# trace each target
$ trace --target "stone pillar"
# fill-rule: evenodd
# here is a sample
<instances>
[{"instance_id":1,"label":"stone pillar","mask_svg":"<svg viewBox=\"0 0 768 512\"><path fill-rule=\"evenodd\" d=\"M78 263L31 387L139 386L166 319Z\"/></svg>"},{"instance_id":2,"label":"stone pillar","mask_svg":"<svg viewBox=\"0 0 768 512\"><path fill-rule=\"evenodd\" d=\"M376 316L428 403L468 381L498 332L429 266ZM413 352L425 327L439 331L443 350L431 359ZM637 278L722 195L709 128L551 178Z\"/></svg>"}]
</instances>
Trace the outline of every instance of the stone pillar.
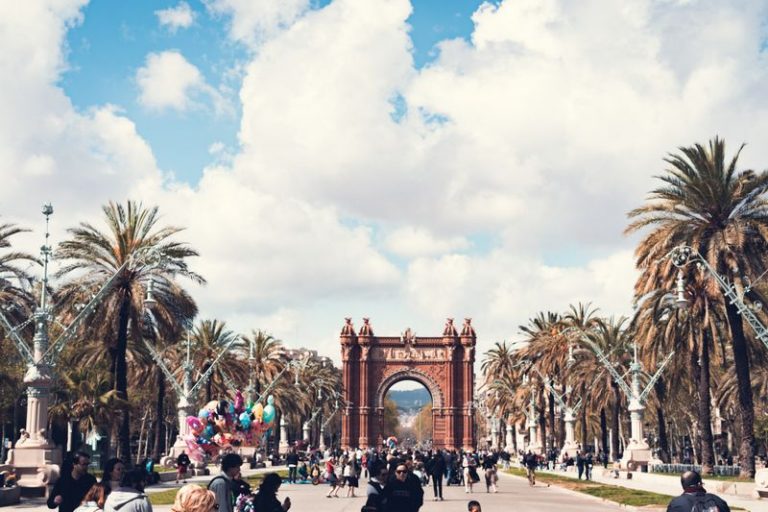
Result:
<instances>
[{"instance_id":1,"label":"stone pillar","mask_svg":"<svg viewBox=\"0 0 768 512\"><path fill-rule=\"evenodd\" d=\"M288 440L287 425L284 414L281 413L280 424L280 439L278 451L282 455L288 454L290 447Z\"/></svg>"},{"instance_id":2,"label":"stone pillar","mask_svg":"<svg viewBox=\"0 0 768 512\"><path fill-rule=\"evenodd\" d=\"M371 410L370 405L369 372L369 355L370 349L369 345L370 341L367 336L359 336L361 347L360 351L359 372L360 377L359 388L359 436L357 442L357 447L365 449L369 447L371 442L370 437L370 414Z\"/></svg>"},{"instance_id":3,"label":"stone pillar","mask_svg":"<svg viewBox=\"0 0 768 512\"><path fill-rule=\"evenodd\" d=\"M310 425L308 421L304 422L302 432L303 430L303 440L307 441L309 444L310 440Z\"/></svg>"},{"instance_id":4,"label":"stone pillar","mask_svg":"<svg viewBox=\"0 0 768 512\"><path fill-rule=\"evenodd\" d=\"M325 439L325 426L321 424L320 431L320 436L319 445L318 447L321 452L323 452L326 450Z\"/></svg>"},{"instance_id":5,"label":"stone pillar","mask_svg":"<svg viewBox=\"0 0 768 512\"><path fill-rule=\"evenodd\" d=\"M565 441L561 451L561 459L566 453L570 456L575 456L575 454L578 449L578 445L575 439L575 417L573 409L569 407L567 407L564 412L565 437Z\"/></svg>"},{"instance_id":6,"label":"stone pillar","mask_svg":"<svg viewBox=\"0 0 768 512\"><path fill-rule=\"evenodd\" d=\"M457 448L455 426L456 428L456 409L453 405L455 402L455 356L456 346L450 346L446 349L449 361L446 368L447 382L447 399L448 405L446 408L446 448L450 450Z\"/></svg>"},{"instance_id":7,"label":"stone pillar","mask_svg":"<svg viewBox=\"0 0 768 512\"><path fill-rule=\"evenodd\" d=\"M499 448L498 441L498 422L495 417L491 419L491 448L495 450Z\"/></svg>"},{"instance_id":8,"label":"stone pillar","mask_svg":"<svg viewBox=\"0 0 768 512\"><path fill-rule=\"evenodd\" d=\"M507 423L506 426L506 430L505 443L504 450L508 453L514 453L514 446L513 428L511 424Z\"/></svg>"}]
</instances>

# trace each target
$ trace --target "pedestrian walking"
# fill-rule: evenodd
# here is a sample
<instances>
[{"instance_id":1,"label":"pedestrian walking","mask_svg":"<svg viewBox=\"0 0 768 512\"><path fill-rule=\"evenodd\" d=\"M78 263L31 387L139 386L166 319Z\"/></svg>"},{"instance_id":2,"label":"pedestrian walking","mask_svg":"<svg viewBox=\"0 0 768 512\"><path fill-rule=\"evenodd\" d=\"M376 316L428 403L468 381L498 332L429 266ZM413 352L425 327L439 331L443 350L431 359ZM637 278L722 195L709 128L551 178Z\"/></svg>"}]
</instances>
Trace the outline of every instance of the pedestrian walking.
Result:
<instances>
[{"instance_id":1,"label":"pedestrian walking","mask_svg":"<svg viewBox=\"0 0 768 512\"><path fill-rule=\"evenodd\" d=\"M87 472L90 462L90 456L86 453L82 452L78 452L64 465L61 476L54 486L47 501L47 505L50 510L58 507L59 512L73 512L81 503L86 494L96 482L96 478Z\"/></svg>"},{"instance_id":2,"label":"pedestrian walking","mask_svg":"<svg viewBox=\"0 0 768 512\"><path fill-rule=\"evenodd\" d=\"M335 457L332 457L327 460L326 465L326 470L325 477L329 484L330 488L326 496L329 498L334 497L339 498L338 494L342 486L339 477L337 476L336 459Z\"/></svg>"},{"instance_id":3,"label":"pedestrian walking","mask_svg":"<svg viewBox=\"0 0 768 512\"><path fill-rule=\"evenodd\" d=\"M483 459L483 463L482 467L484 471L484 475L487 493L493 492L494 493L498 492L496 485L497 479L498 479L496 461L492 454L487 454Z\"/></svg>"},{"instance_id":4,"label":"pedestrian walking","mask_svg":"<svg viewBox=\"0 0 768 512\"><path fill-rule=\"evenodd\" d=\"M180 478L184 483L187 483L187 474L188 468L191 462L188 456L183 449L181 453L177 458L176 463L177 474L176 475L176 483L179 483Z\"/></svg>"},{"instance_id":5,"label":"pedestrian walking","mask_svg":"<svg viewBox=\"0 0 768 512\"><path fill-rule=\"evenodd\" d=\"M695 471L687 471L681 475L681 485L684 491L682 495L675 498L670 502L667 508L667 512L730 512L730 508L726 502L716 495L709 493L704 489L701 477L699 473Z\"/></svg>"},{"instance_id":6,"label":"pedestrian walking","mask_svg":"<svg viewBox=\"0 0 768 512\"><path fill-rule=\"evenodd\" d=\"M385 512L416 512L420 509L421 504L413 486L407 481L409 471L404 461L396 465L395 470L395 478L390 480L384 488Z\"/></svg>"},{"instance_id":7,"label":"pedestrian walking","mask_svg":"<svg viewBox=\"0 0 768 512\"><path fill-rule=\"evenodd\" d=\"M259 487L258 491L253 499L253 510L257 512L287 512L291 507L291 501L288 496L281 503L277 497L277 493L281 485L282 481L281 477L276 473L269 473L264 478Z\"/></svg>"},{"instance_id":8,"label":"pedestrian walking","mask_svg":"<svg viewBox=\"0 0 768 512\"><path fill-rule=\"evenodd\" d=\"M443 500L442 483L443 475L446 473L445 458L442 453L438 450L429 460L426 466L427 472L431 476L433 484L434 500Z\"/></svg>"},{"instance_id":9,"label":"pedestrian walking","mask_svg":"<svg viewBox=\"0 0 768 512\"><path fill-rule=\"evenodd\" d=\"M585 458L585 475L587 480L591 480L593 465L594 461L593 460L593 456L591 452L588 452Z\"/></svg>"},{"instance_id":10,"label":"pedestrian walking","mask_svg":"<svg viewBox=\"0 0 768 512\"><path fill-rule=\"evenodd\" d=\"M104 507L104 512L152 512L152 506L147 496L143 493L146 480L146 476L143 470L135 469L124 473L120 487L112 491L106 499Z\"/></svg>"},{"instance_id":11,"label":"pedestrian walking","mask_svg":"<svg viewBox=\"0 0 768 512\"><path fill-rule=\"evenodd\" d=\"M108 496L111 491L120 488L125 468L124 463L118 458L112 458L107 461L104 467L102 478L100 483L104 486L105 496Z\"/></svg>"},{"instance_id":12,"label":"pedestrian walking","mask_svg":"<svg viewBox=\"0 0 768 512\"><path fill-rule=\"evenodd\" d=\"M243 460L238 454L232 453L228 453L223 456L221 460L221 472L208 483L208 489L215 494L218 507L218 512L233 512L235 500L234 491L234 479L239 475Z\"/></svg>"},{"instance_id":13,"label":"pedestrian walking","mask_svg":"<svg viewBox=\"0 0 768 512\"><path fill-rule=\"evenodd\" d=\"M288 469L288 483L292 484L297 482L297 471L299 459L297 452L295 447L293 447L286 457L286 462Z\"/></svg>"},{"instance_id":14,"label":"pedestrian walking","mask_svg":"<svg viewBox=\"0 0 768 512\"><path fill-rule=\"evenodd\" d=\"M581 480L584 472L585 459L581 451L577 451L576 459L576 463L578 475L578 479Z\"/></svg>"},{"instance_id":15,"label":"pedestrian walking","mask_svg":"<svg viewBox=\"0 0 768 512\"><path fill-rule=\"evenodd\" d=\"M347 490L346 497L356 497L355 491L358 487L358 477L356 459L352 457L343 468L343 474L344 480Z\"/></svg>"},{"instance_id":16,"label":"pedestrian walking","mask_svg":"<svg viewBox=\"0 0 768 512\"><path fill-rule=\"evenodd\" d=\"M473 493L473 484L479 481L479 475L477 474L476 463L474 458L471 453L465 453L462 462L464 481L465 489L465 493Z\"/></svg>"}]
</instances>

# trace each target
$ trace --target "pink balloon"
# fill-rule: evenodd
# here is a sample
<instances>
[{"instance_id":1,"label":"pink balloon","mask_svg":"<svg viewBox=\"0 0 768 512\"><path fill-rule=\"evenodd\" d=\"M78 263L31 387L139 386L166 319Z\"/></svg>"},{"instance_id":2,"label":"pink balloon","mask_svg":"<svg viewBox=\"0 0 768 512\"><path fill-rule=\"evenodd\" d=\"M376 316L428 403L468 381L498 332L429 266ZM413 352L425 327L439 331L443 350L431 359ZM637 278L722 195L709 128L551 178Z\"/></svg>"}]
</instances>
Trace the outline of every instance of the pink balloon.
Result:
<instances>
[{"instance_id":1,"label":"pink balloon","mask_svg":"<svg viewBox=\"0 0 768 512\"><path fill-rule=\"evenodd\" d=\"M198 417L190 416L186 418L187 424L196 434L202 431L204 427L203 423L202 423Z\"/></svg>"}]
</instances>

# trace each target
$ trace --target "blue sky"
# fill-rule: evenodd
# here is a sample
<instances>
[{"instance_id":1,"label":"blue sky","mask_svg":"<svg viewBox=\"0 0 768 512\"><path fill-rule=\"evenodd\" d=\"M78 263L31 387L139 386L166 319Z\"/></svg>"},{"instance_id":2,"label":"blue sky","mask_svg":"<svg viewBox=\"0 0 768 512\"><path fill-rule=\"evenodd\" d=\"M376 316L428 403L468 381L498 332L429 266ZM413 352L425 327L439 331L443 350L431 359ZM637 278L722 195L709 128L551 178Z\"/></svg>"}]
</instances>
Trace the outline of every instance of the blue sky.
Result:
<instances>
[{"instance_id":1,"label":"blue sky","mask_svg":"<svg viewBox=\"0 0 768 512\"><path fill-rule=\"evenodd\" d=\"M136 0L128 2L112 0L94 0L83 9L83 22L70 30L67 35L69 69L63 74L61 85L76 107L82 111L98 105L114 104L136 123L138 133L150 143L161 169L172 173L178 179L195 185L204 167L213 161L208 148L219 141L232 151L236 148L240 117L240 104L238 96L241 74L238 69L249 57L248 48L227 38L228 17L211 15L200 1L187 2L195 12L195 22L191 27L172 33L159 25L156 11L178 5L177 1ZM183 112L151 112L137 102L136 70L143 66L148 53L177 50L203 73L208 83L217 88L227 87L226 97L235 110L230 114L216 115L210 107ZM418 68L428 65L438 55L435 46L440 40L470 37L473 25L470 17L480 4L481 0L415 0L410 19L414 64ZM322 8L330 2L325 0L315 4L313 8ZM229 71L228 79L221 78Z\"/></svg>"},{"instance_id":2,"label":"blue sky","mask_svg":"<svg viewBox=\"0 0 768 512\"><path fill-rule=\"evenodd\" d=\"M159 208L164 223L185 227L181 238L200 251L192 267L209 281L206 287L189 287L204 318L218 317L240 333L261 327L294 346L306 345L337 358L339 330L345 317L368 317L379 334L397 334L409 326L422 336L441 332L446 317L473 317L483 346L518 336L518 327L540 311L565 311L571 302L591 302L605 314L629 314L636 271L632 254L636 239L624 236L627 211L642 204L669 151L721 135L732 149L747 141L739 161L747 168L764 168L767 161L768 77L765 49L768 4L763 0L672 2L638 0L630 4L598 0L506 0L481 6L480 1L360 0L252 2L237 0L188 0L196 21L175 31L161 25L154 11L181 6L180 1L35 0L0 12L0 157L0 217L25 227L41 226L38 204L51 200L56 210L53 239L63 240L67 228L84 221L100 225L103 203L137 198ZM21 249L38 252L38 231L19 235ZM211 155L214 142L226 149Z\"/></svg>"}]
</instances>

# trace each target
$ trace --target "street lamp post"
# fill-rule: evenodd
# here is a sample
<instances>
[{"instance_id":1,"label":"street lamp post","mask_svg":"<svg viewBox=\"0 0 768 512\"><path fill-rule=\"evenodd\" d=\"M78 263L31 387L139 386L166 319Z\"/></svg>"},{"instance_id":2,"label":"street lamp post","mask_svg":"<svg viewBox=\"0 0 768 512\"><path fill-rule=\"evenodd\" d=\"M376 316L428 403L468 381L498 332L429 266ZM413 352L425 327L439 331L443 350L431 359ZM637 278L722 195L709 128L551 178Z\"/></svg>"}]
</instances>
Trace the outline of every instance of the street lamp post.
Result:
<instances>
[{"instance_id":1,"label":"street lamp post","mask_svg":"<svg viewBox=\"0 0 768 512\"><path fill-rule=\"evenodd\" d=\"M161 463L166 466L172 467L180 453L187 448L185 440L190 431L187 422L187 417L194 414L194 399L199 389L211 376L216 367L229 349L240 337L235 337L223 347L221 352L209 366L204 374L194 384L192 377L194 365L191 359L191 339L188 328L186 343L186 356L182 365L183 377L181 386L177 381L161 356L149 341L144 340L145 345L153 359L163 372L178 397L177 409L178 413L178 435L176 441L169 451L168 455L162 459ZM204 472L204 465L197 464L195 468ZM148 289L148 299L151 297Z\"/></svg>"},{"instance_id":2,"label":"street lamp post","mask_svg":"<svg viewBox=\"0 0 768 512\"><path fill-rule=\"evenodd\" d=\"M74 338L76 331L102 300L124 270L132 263L145 260L151 253L127 259L104 284L101 288L79 312L74 319L51 343L49 336L49 324L54 321L52 308L48 300L48 267L53 252L49 242L50 235L49 224L54 209L49 203L41 209L46 220L45 243L40 249L43 260L43 277L41 283L40 300L31 318L14 327L0 310L0 325L14 344L27 367L23 380L27 387L27 407L26 428L14 449L9 451L7 463L15 467L19 476L18 485L23 489L41 489L56 481L62 459L61 451L51 443L46 430L51 387L53 379L53 368L59 355L68 342ZM31 352L26 341L21 337L20 333L30 322L34 322L34 333Z\"/></svg>"},{"instance_id":3,"label":"street lamp post","mask_svg":"<svg viewBox=\"0 0 768 512\"><path fill-rule=\"evenodd\" d=\"M688 300L685 296L685 279L682 269L689 263L694 262L698 267L706 270L715 280L727 299L736 307L737 311L749 324L758 339L768 348L768 330L758 318L753 309L744 302L744 295L768 272L764 272L754 283L747 280L747 286L740 292L735 283L731 283L717 272L701 254L692 247L683 244L674 248L666 257L670 257L672 262L678 269L676 284L676 305L681 308L687 308ZM755 492L760 495L768 495L768 467L756 471L755 479L756 485ZM757 303L752 307L759 309L761 303Z\"/></svg>"},{"instance_id":4,"label":"street lamp post","mask_svg":"<svg viewBox=\"0 0 768 512\"><path fill-rule=\"evenodd\" d=\"M620 375L600 347L587 337L583 332L579 331L581 340L593 350L601 363L608 371L627 398L629 403L628 408L630 415L631 436L629 444L625 448L621 463L621 468L634 469L639 466L647 466L652 459L651 451L643 432L643 415L647 399L653 387L674 355L674 351L667 356L643 389L641 385L640 378L643 371L643 367L639 360L637 342L633 339L633 360L628 371L631 375L630 385L626 382L624 376Z\"/></svg>"}]
</instances>

